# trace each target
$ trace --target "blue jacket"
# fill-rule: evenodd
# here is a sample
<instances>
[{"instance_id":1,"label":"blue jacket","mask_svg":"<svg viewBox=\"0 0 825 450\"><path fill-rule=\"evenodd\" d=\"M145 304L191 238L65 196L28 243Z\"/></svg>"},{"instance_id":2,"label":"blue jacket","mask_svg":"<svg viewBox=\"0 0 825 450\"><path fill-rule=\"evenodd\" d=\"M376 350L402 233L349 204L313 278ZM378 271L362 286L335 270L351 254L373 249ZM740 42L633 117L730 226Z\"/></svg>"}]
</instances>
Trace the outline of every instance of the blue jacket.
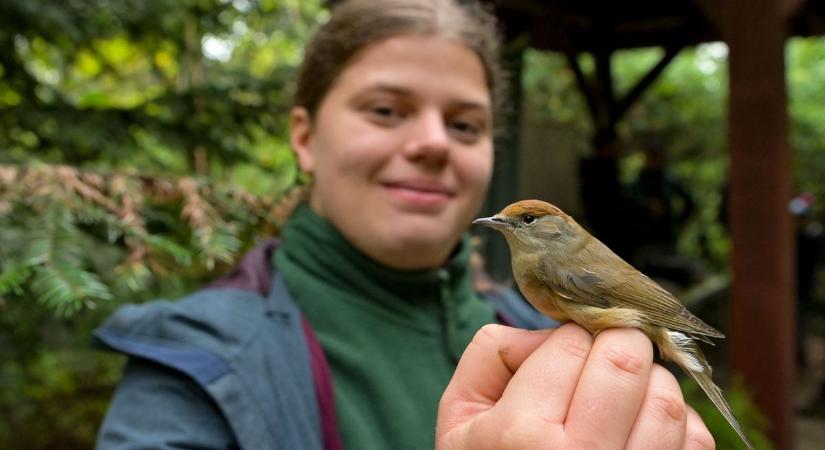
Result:
<instances>
[{"instance_id":1,"label":"blue jacket","mask_svg":"<svg viewBox=\"0 0 825 450\"><path fill-rule=\"evenodd\" d=\"M248 253L235 271L204 289L175 302L159 301L122 307L94 333L94 343L101 347L128 355L129 359L99 434L96 448L109 450L166 449L181 448L266 450L336 450L342 448L335 423L335 408L329 368L311 329L292 300L283 281L271 264L277 241L268 241ZM538 314L510 289L482 294L495 306L501 322L524 328L545 328L555 324Z\"/></svg>"}]
</instances>

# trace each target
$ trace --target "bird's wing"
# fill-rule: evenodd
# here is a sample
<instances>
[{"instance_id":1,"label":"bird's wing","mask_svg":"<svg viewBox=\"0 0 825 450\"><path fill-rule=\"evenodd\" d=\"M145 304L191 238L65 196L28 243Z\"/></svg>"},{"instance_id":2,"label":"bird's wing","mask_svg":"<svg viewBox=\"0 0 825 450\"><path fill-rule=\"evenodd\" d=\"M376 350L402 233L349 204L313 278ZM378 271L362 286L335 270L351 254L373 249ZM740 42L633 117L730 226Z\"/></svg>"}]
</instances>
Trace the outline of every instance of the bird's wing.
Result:
<instances>
[{"instance_id":1,"label":"bird's wing","mask_svg":"<svg viewBox=\"0 0 825 450\"><path fill-rule=\"evenodd\" d=\"M593 306L604 307L608 306L633 308L642 311L652 324L692 334L720 338L724 336L687 310L674 296L645 275L623 262L623 264L602 265L585 268L581 267L559 274L559 295Z\"/></svg>"}]
</instances>

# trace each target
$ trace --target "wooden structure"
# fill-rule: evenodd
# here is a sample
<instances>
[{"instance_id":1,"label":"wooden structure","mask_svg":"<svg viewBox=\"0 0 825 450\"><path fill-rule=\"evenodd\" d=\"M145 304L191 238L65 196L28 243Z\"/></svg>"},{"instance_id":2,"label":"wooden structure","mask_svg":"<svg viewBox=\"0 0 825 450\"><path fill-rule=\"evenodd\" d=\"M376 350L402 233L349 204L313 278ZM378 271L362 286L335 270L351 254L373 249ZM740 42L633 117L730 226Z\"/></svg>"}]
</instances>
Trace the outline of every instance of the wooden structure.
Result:
<instances>
[{"instance_id":1,"label":"wooden structure","mask_svg":"<svg viewBox=\"0 0 825 450\"><path fill-rule=\"evenodd\" d=\"M825 33L825 0L628 0L620 2L591 0L492 0L508 40L537 49L565 53L585 97L597 133L613 133L624 112L638 99L683 47L711 41L725 41L729 48L729 84L730 220L733 240L731 305L733 370L741 375L771 424L769 434L777 449L793 449L792 397L794 380L795 310L792 222L786 208L792 191L790 153L787 141L786 92L784 77L784 46L787 36ZM665 55L632 89L620 96L613 90L611 56L618 49L662 46ZM500 206L515 199L519 159L518 116L506 118L511 131L499 145L504 148L488 204ZM589 52L595 61L595 73L588 77L577 64L578 55ZM513 72L513 79L519 80L520 57L518 46L504 57ZM491 242L487 257L492 260L506 258L507 251L502 242Z\"/></svg>"}]
</instances>

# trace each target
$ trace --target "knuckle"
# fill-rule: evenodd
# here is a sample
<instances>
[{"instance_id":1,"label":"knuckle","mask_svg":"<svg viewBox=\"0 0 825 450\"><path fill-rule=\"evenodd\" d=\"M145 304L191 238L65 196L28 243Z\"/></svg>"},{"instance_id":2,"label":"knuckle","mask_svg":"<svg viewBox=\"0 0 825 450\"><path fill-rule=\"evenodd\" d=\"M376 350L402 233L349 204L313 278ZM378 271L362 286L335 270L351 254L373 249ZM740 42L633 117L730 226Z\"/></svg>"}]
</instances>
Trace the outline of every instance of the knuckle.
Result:
<instances>
[{"instance_id":1,"label":"knuckle","mask_svg":"<svg viewBox=\"0 0 825 450\"><path fill-rule=\"evenodd\" d=\"M588 336L583 336L577 333L572 335L565 335L560 337L560 346L566 353L582 360L585 360L589 354L592 346L592 339Z\"/></svg>"},{"instance_id":2,"label":"knuckle","mask_svg":"<svg viewBox=\"0 0 825 450\"><path fill-rule=\"evenodd\" d=\"M505 328L503 325L495 324L485 324L476 332L472 340L473 344L487 344L485 343L496 341L502 333Z\"/></svg>"},{"instance_id":3,"label":"knuckle","mask_svg":"<svg viewBox=\"0 0 825 450\"><path fill-rule=\"evenodd\" d=\"M605 448L605 442L599 433L586 433L588 434L579 433L573 436L569 435L565 437L564 445L556 447L554 448L562 448L566 450L592 450Z\"/></svg>"},{"instance_id":4,"label":"knuckle","mask_svg":"<svg viewBox=\"0 0 825 450\"><path fill-rule=\"evenodd\" d=\"M662 418L668 418L674 421L680 422L685 419L687 412L686 406L682 398L667 390L663 390L659 389L651 393L649 400L653 409L662 413Z\"/></svg>"},{"instance_id":5,"label":"knuckle","mask_svg":"<svg viewBox=\"0 0 825 450\"><path fill-rule=\"evenodd\" d=\"M503 330L507 328L506 326L500 324L494 323L489 323L482 326L479 331L483 333L495 335L499 334Z\"/></svg>"},{"instance_id":6,"label":"knuckle","mask_svg":"<svg viewBox=\"0 0 825 450\"><path fill-rule=\"evenodd\" d=\"M585 360L592 349L594 338L587 330L573 323L568 323L558 329L556 337L562 350L575 357Z\"/></svg>"},{"instance_id":7,"label":"knuckle","mask_svg":"<svg viewBox=\"0 0 825 450\"><path fill-rule=\"evenodd\" d=\"M613 345L604 350L604 356L611 367L616 371L634 375L640 375L645 369L645 359L626 347L619 345Z\"/></svg>"},{"instance_id":8,"label":"knuckle","mask_svg":"<svg viewBox=\"0 0 825 450\"><path fill-rule=\"evenodd\" d=\"M486 435L488 448L493 448L503 450L533 448L538 444L535 431L525 424L531 423L531 417L524 413L511 412L507 414L496 414L492 416L487 416L488 420L484 423L476 422L480 433ZM491 434L491 430L497 430Z\"/></svg>"},{"instance_id":9,"label":"knuckle","mask_svg":"<svg viewBox=\"0 0 825 450\"><path fill-rule=\"evenodd\" d=\"M519 449L534 448L537 444L534 434L523 427L511 427L503 430L498 436L496 443L492 448L501 449Z\"/></svg>"}]
</instances>

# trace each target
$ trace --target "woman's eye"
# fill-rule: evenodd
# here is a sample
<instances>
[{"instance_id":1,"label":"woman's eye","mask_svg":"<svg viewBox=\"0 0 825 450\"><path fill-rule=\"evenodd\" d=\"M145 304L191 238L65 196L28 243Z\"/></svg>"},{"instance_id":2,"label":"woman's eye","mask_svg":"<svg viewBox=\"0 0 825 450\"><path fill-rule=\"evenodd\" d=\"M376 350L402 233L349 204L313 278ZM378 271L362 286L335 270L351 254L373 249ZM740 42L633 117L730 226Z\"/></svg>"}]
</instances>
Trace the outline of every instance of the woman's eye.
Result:
<instances>
[{"instance_id":1,"label":"woman's eye","mask_svg":"<svg viewBox=\"0 0 825 450\"><path fill-rule=\"evenodd\" d=\"M367 105L363 110L367 118L380 126L394 126L404 119L405 113L403 109L397 105L382 103L375 103L377 104Z\"/></svg>"},{"instance_id":2,"label":"woman's eye","mask_svg":"<svg viewBox=\"0 0 825 450\"><path fill-rule=\"evenodd\" d=\"M450 134L458 141L467 145L475 144L481 138L482 130L478 127L468 122L454 122L449 124Z\"/></svg>"},{"instance_id":3,"label":"woman's eye","mask_svg":"<svg viewBox=\"0 0 825 450\"><path fill-rule=\"evenodd\" d=\"M536 217L532 215L527 214L522 216L522 221L525 225L529 225L535 222L536 218Z\"/></svg>"},{"instance_id":4,"label":"woman's eye","mask_svg":"<svg viewBox=\"0 0 825 450\"><path fill-rule=\"evenodd\" d=\"M396 114L396 110L392 107L388 106L373 106L370 110L373 114L384 117L388 117L392 116Z\"/></svg>"},{"instance_id":5,"label":"woman's eye","mask_svg":"<svg viewBox=\"0 0 825 450\"><path fill-rule=\"evenodd\" d=\"M447 125L454 137L460 141L468 144L472 144L478 141L484 134L486 130L486 122L472 118L463 117L463 116L461 117L457 117L447 121Z\"/></svg>"},{"instance_id":6,"label":"woman's eye","mask_svg":"<svg viewBox=\"0 0 825 450\"><path fill-rule=\"evenodd\" d=\"M474 136L480 134L480 128L472 123L464 121L455 121L450 125L452 129L462 134L470 136Z\"/></svg>"}]
</instances>

